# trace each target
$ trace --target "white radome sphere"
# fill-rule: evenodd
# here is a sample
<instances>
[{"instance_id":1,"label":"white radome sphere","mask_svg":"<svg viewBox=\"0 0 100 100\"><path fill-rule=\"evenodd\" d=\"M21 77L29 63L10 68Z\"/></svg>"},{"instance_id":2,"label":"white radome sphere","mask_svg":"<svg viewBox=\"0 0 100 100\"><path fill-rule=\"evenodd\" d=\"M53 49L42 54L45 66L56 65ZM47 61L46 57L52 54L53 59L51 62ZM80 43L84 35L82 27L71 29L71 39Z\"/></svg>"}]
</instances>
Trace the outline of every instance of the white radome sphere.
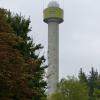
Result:
<instances>
[{"instance_id":1,"label":"white radome sphere","mask_svg":"<svg viewBox=\"0 0 100 100\"><path fill-rule=\"evenodd\" d=\"M49 1L48 7L59 7L60 6L58 2L56 1L51 1L50 3Z\"/></svg>"}]
</instances>

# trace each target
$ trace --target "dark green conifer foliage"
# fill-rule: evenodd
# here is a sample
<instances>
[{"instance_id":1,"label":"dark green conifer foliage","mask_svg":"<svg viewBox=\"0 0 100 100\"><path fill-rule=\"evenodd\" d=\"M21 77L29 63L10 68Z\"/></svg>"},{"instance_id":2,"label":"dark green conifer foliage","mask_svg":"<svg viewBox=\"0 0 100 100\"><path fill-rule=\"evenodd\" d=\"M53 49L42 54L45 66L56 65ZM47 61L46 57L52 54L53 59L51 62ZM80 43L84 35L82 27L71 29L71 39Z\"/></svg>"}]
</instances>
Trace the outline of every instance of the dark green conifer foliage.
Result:
<instances>
[{"instance_id":1,"label":"dark green conifer foliage","mask_svg":"<svg viewBox=\"0 0 100 100\"><path fill-rule=\"evenodd\" d=\"M88 92L89 100L99 100L100 98L100 76L97 71L98 70L94 70L94 68L91 68L91 70L88 76L82 71L82 67L79 74L79 80L82 84L84 81L84 84L85 82L88 88Z\"/></svg>"},{"instance_id":2,"label":"dark green conifer foliage","mask_svg":"<svg viewBox=\"0 0 100 100\"><path fill-rule=\"evenodd\" d=\"M79 78L80 82L88 84L87 76L85 74L82 69L81 67L79 74Z\"/></svg>"},{"instance_id":3,"label":"dark green conifer foliage","mask_svg":"<svg viewBox=\"0 0 100 100\"><path fill-rule=\"evenodd\" d=\"M90 100L94 100L94 90L96 87L96 82L98 79L98 72L93 69L95 68L91 68L90 74L88 79L88 83L89 91Z\"/></svg>"}]
</instances>

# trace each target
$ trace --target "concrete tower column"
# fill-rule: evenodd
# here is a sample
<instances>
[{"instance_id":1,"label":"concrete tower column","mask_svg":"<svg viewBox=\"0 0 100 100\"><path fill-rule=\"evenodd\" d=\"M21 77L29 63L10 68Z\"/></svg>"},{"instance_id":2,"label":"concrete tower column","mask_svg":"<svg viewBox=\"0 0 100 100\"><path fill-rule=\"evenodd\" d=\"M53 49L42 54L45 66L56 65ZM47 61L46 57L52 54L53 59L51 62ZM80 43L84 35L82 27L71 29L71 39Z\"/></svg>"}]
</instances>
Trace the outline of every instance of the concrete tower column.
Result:
<instances>
[{"instance_id":1,"label":"concrete tower column","mask_svg":"<svg viewBox=\"0 0 100 100\"><path fill-rule=\"evenodd\" d=\"M55 92L57 88L57 84L59 80L59 25L62 21L63 23L63 11L59 6L58 2L54 1L52 1L47 5L49 6L45 9L44 10L44 23L45 21L48 25L48 71L47 73L48 83L47 87L48 85L48 95L50 95Z\"/></svg>"},{"instance_id":2,"label":"concrete tower column","mask_svg":"<svg viewBox=\"0 0 100 100\"><path fill-rule=\"evenodd\" d=\"M53 93L54 93L54 92L56 88L56 86L59 80L59 24L56 22L49 22L48 25L48 94Z\"/></svg>"}]
</instances>

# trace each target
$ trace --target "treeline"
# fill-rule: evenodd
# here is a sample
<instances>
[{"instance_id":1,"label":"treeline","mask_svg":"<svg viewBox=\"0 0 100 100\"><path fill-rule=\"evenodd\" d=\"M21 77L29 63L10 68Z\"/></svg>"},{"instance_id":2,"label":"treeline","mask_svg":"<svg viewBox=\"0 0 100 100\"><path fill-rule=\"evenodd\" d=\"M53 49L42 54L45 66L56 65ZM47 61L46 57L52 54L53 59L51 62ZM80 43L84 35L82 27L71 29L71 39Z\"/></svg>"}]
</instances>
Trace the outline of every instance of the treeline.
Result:
<instances>
[{"instance_id":1,"label":"treeline","mask_svg":"<svg viewBox=\"0 0 100 100\"><path fill-rule=\"evenodd\" d=\"M91 70L89 74L90 75L86 75L86 73L82 71L82 68L81 68L79 73L79 77L77 78L73 76L74 77L67 77L67 79L63 79L59 82L61 83L58 83L58 87L57 92L50 97L50 100L100 100L100 75L97 70L94 70L94 68L91 68Z\"/></svg>"}]
</instances>

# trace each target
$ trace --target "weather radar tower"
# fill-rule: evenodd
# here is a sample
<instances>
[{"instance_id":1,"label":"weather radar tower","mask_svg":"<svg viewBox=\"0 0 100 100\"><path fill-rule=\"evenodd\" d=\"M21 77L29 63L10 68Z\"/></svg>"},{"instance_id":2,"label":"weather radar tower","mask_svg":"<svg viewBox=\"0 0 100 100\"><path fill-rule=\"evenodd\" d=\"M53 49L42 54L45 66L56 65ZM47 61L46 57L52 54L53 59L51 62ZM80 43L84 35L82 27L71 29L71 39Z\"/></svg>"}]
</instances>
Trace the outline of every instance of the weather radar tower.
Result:
<instances>
[{"instance_id":1,"label":"weather radar tower","mask_svg":"<svg viewBox=\"0 0 100 100\"><path fill-rule=\"evenodd\" d=\"M63 22L63 9L61 9L59 3L56 1L51 1L50 3L49 1L48 7L44 9L43 13L44 17L44 19L43 17L44 22L48 24L48 70L47 75L48 73L47 77L48 81L48 95L50 95L56 91L57 84L59 80L59 24Z\"/></svg>"}]
</instances>

